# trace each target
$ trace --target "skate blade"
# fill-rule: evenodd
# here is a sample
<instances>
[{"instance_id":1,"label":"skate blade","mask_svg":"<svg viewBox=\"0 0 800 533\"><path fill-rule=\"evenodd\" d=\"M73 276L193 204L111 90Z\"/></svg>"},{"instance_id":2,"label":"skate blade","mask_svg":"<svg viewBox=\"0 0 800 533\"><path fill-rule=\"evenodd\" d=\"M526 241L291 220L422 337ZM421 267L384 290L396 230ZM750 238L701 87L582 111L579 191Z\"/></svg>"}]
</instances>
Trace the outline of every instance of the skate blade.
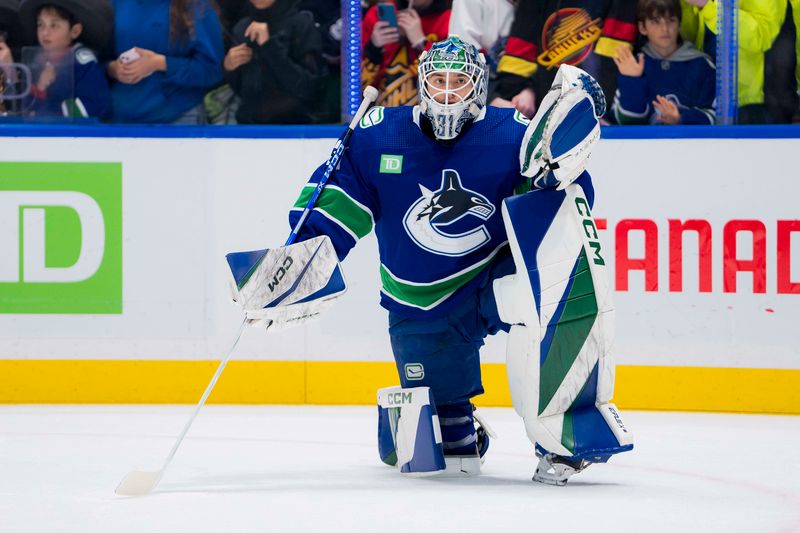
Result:
<instances>
[{"instance_id":1,"label":"skate blade","mask_svg":"<svg viewBox=\"0 0 800 533\"><path fill-rule=\"evenodd\" d=\"M540 475L537 471L533 476L532 480L540 483L555 486L565 486L569 477L558 478L546 475Z\"/></svg>"}]
</instances>

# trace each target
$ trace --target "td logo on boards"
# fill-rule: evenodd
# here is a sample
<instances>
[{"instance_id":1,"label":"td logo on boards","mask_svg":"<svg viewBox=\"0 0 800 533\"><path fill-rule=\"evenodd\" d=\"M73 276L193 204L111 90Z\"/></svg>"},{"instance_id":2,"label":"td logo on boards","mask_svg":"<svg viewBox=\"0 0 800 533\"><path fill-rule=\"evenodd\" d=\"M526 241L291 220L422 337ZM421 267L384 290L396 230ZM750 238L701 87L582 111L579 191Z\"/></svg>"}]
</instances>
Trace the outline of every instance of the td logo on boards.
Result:
<instances>
[{"instance_id":1,"label":"td logo on boards","mask_svg":"<svg viewBox=\"0 0 800 533\"><path fill-rule=\"evenodd\" d=\"M121 165L117 163L16 163L0 162L0 313L91 314L120 314L122 310L122 276Z\"/></svg>"}]
</instances>

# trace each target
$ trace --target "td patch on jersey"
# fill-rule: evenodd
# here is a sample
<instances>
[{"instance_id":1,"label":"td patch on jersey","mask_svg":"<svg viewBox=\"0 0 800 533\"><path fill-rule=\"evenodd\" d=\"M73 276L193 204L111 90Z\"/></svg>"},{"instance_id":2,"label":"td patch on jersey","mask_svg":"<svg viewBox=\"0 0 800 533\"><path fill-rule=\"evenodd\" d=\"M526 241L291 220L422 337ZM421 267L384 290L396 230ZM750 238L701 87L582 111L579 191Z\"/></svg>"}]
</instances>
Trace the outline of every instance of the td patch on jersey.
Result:
<instances>
[{"instance_id":1,"label":"td patch on jersey","mask_svg":"<svg viewBox=\"0 0 800 533\"><path fill-rule=\"evenodd\" d=\"M382 173L389 173L398 174L402 173L403 155L392 155L382 154L381 156L379 172Z\"/></svg>"},{"instance_id":2,"label":"td patch on jersey","mask_svg":"<svg viewBox=\"0 0 800 533\"><path fill-rule=\"evenodd\" d=\"M443 169L442 174L442 183L439 190L431 191L419 183L422 196L411 205L407 211L403 222L406 233L420 247L434 254L449 256L463 256L481 247L491 240L489 232L483 224L460 232L445 232L447 227L466 217L474 217L476 225L489 219L495 213L495 208L485 196L463 187L459 173L453 169Z\"/></svg>"}]
</instances>

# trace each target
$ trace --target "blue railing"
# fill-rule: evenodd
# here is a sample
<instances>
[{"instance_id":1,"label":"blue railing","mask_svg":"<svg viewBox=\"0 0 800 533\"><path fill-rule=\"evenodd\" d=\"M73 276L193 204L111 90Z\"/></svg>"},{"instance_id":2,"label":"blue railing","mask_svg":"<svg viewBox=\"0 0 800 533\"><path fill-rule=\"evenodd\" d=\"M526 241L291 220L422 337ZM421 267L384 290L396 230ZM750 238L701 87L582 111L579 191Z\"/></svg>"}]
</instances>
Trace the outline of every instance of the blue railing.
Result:
<instances>
[{"instance_id":1,"label":"blue railing","mask_svg":"<svg viewBox=\"0 0 800 533\"><path fill-rule=\"evenodd\" d=\"M344 129L344 125L328 125L298 126L275 125L253 126L247 125L213 126L139 125L111 125L99 124L87 125L27 124L0 124L0 137L66 137L89 138L164 138L273 139L338 138ZM602 128L602 139L664 139L701 138L718 139L741 138L765 139L784 138L800 138L800 126L786 125L768 125L764 126L607 126ZM3 146L0 140L0 155L3 155Z\"/></svg>"},{"instance_id":2,"label":"blue railing","mask_svg":"<svg viewBox=\"0 0 800 533\"><path fill-rule=\"evenodd\" d=\"M738 0L722 0L717 4L718 14L717 19L716 60L717 124L726 125L735 124L737 120L738 102L738 16L739 4Z\"/></svg>"}]
</instances>

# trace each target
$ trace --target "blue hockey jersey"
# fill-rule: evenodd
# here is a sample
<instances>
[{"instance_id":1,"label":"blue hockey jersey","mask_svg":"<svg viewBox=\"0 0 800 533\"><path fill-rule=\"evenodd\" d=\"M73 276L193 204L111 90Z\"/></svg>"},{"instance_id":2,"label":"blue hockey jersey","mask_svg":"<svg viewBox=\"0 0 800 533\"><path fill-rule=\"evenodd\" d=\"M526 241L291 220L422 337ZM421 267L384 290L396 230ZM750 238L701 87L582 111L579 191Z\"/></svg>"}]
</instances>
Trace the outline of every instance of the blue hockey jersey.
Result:
<instances>
[{"instance_id":1,"label":"blue hockey jersey","mask_svg":"<svg viewBox=\"0 0 800 533\"><path fill-rule=\"evenodd\" d=\"M378 239L382 287L381 306L408 317L431 317L445 314L475 290L485 280L488 264L508 244L500 208L503 199L513 194L518 187L525 188L528 179L520 175L518 153L528 120L514 110L489 107L457 140L449 143L438 142L424 134L419 125L419 108L405 106L392 108L375 107L369 110L354 132L337 169L333 173L299 235L299 241L323 234L330 236L341 261L357 242L374 228ZM290 214L290 224L296 223L324 170L324 164L311 177Z\"/></svg>"},{"instance_id":2,"label":"blue hockey jersey","mask_svg":"<svg viewBox=\"0 0 800 533\"><path fill-rule=\"evenodd\" d=\"M71 56L55 65L56 73L55 79L46 92L34 91L32 106L37 117L105 118L109 115L111 100L109 88L104 68L100 66L93 51L77 42L71 49ZM32 67L33 80L38 79L45 65L46 57L41 55Z\"/></svg>"},{"instance_id":3,"label":"blue hockey jersey","mask_svg":"<svg viewBox=\"0 0 800 533\"><path fill-rule=\"evenodd\" d=\"M684 44L667 58L662 58L647 43L642 49L644 56L644 74L638 78L618 74L617 90L613 107L615 119L620 124L647 124L656 122L657 114L651 103L658 94L671 100L678 106L681 116L681 124L714 124L715 118L716 79L715 68L709 57L696 49L689 43Z\"/></svg>"}]
</instances>

